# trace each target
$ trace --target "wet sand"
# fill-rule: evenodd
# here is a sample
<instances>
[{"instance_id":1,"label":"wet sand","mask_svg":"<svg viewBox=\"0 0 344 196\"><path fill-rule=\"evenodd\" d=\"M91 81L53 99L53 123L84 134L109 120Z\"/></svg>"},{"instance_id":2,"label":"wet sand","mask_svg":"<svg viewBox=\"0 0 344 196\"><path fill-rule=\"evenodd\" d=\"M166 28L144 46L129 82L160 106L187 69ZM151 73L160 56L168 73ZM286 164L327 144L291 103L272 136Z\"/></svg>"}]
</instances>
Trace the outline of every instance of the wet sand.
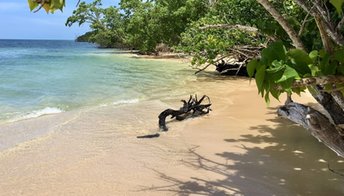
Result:
<instances>
[{"instance_id":1,"label":"wet sand","mask_svg":"<svg viewBox=\"0 0 344 196\"><path fill-rule=\"evenodd\" d=\"M254 82L250 85L246 79L230 79L199 77L197 81L191 82L187 87L199 94L207 94L213 101L213 110L210 115L181 122L172 121L167 124L169 131L161 134L160 138L148 139L137 139L136 136L157 132L157 115L166 108L180 108L179 98L188 98L184 96L161 100L149 100L129 105L96 107L37 118L9 124L0 125L2 150L0 152L0 195L234 195L344 195L344 178L328 170L327 161L332 169L344 169L344 160L338 157L315 139L304 129L277 117L275 113L276 108L280 103L274 100L268 108L257 92ZM16 134L21 142L11 142L7 133L11 131ZM37 135L33 138L25 136L26 131L36 131ZM300 101L304 103L313 102L306 94Z\"/></svg>"}]
</instances>

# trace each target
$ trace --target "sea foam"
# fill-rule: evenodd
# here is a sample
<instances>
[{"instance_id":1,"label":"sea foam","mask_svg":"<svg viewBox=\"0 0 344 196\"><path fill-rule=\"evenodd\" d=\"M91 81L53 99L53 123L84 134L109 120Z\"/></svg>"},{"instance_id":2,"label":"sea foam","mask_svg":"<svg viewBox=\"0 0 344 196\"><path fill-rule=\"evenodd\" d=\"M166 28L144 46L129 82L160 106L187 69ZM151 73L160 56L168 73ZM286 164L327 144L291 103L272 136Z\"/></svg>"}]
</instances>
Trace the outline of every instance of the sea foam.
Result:
<instances>
[{"instance_id":1,"label":"sea foam","mask_svg":"<svg viewBox=\"0 0 344 196\"><path fill-rule=\"evenodd\" d=\"M129 99L127 100L119 100L112 103L113 105L117 105L130 104L138 103L139 101L139 99Z\"/></svg>"},{"instance_id":2,"label":"sea foam","mask_svg":"<svg viewBox=\"0 0 344 196\"><path fill-rule=\"evenodd\" d=\"M55 114L65 112L62 109L54 107L47 107L45 108L40 110L36 110L21 116L14 118L11 120L9 121L12 122L19 121L28 119L35 118L46 115Z\"/></svg>"}]
</instances>

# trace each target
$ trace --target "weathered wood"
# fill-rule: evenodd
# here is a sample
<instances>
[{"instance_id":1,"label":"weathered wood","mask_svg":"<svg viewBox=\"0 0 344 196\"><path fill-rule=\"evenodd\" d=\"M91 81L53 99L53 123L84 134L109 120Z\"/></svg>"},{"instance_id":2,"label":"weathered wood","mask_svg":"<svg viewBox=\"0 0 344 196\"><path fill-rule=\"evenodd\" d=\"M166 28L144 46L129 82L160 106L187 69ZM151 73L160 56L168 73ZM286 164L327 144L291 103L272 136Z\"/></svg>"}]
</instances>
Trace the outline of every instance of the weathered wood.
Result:
<instances>
[{"instance_id":1,"label":"weathered wood","mask_svg":"<svg viewBox=\"0 0 344 196\"><path fill-rule=\"evenodd\" d=\"M159 116L159 126L160 130L164 131L168 131L168 129L166 125L166 117L170 115L171 115L171 119L176 118L176 120L183 120L189 117L194 117L203 115L207 114L211 111L210 107L211 105L210 98L204 94L200 100L197 99L197 95L194 97L190 95L189 101L181 100L183 102L183 106L178 110L168 109L164 110ZM206 104L202 104L202 103L206 98L209 102Z\"/></svg>"},{"instance_id":2,"label":"weathered wood","mask_svg":"<svg viewBox=\"0 0 344 196\"><path fill-rule=\"evenodd\" d=\"M344 112L341 106L331 94L322 90L324 89L319 85L318 85L314 88L314 92L312 91L310 91L312 95L317 101L317 102L323 106L330 115L335 124L344 124ZM341 98L339 97L335 97L339 99Z\"/></svg>"},{"instance_id":3,"label":"weathered wood","mask_svg":"<svg viewBox=\"0 0 344 196\"><path fill-rule=\"evenodd\" d=\"M279 108L277 114L292 121L303 126L304 128L308 129L313 136L323 143L332 150L337 153L338 156L344 157L344 142L343 131L340 127L333 124L331 122L326 116L312 108L295 102L291 102Z\"/></svg>"},{"instance_id":4,"label":"weathered wood","mask_svg":"<svg viewBox=\"0 0 344 196\"><path fill-rule=\"evenodd\" d=\"M230 63L226 63L226 62L222 60L221 62L215 65L216 67L216 71L223 75L241 76L247 76L248 78L248 74L245 63L236 63L232 64Z\"/></svg>"},{"instance_id":5,"label":"weathered wood","mask_svg":"<svg viewBox=\"0 0 344 196\"><path fill-rule=\"evenodd\" d=\"M211 25L207 25L199 27L199 29L203 30L208 29L232 29L244 31L246 32L257 33L259 32L259 29L255 27L242 25L238 24L234 25L226 24L213 24Z\"/></svg>"},{"instance_id":6,"label":"weathered wood","mask_svg":"<svg viewBox=\"0 0 344 196\"><path fill-rule=\"evenodd\" d=\"M152 134L146 135L138 136L136 137L140 139L147 138L155 138L160 136L160 134L158 133L154 133L156 134Z\"/></svg>"}]
</instances>

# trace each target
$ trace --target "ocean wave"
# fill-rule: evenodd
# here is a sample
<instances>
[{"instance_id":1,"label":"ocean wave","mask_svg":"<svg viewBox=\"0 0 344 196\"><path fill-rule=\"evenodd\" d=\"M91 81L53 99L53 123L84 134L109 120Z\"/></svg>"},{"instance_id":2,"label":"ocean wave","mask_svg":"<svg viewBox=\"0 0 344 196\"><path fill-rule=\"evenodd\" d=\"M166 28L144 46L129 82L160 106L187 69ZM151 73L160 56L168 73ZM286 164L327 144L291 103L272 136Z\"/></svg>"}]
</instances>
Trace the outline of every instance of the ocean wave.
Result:
<instances>
[{"instance_id":1,"label":"ocean wave","mask_svg":"<svg viewBox=\"0 0 344 196\"><path fill-rule=\"evenodd\" d=\"M47 107L45 108L40 110L36 110L31 112L24 115L22 115L18 117L16 117L10 120L10 122L14 122L28 119L35 118L46 115L55 114L56 114L64 112L62 109L54 107Z\"/></svg>"},{"instance_id":2,"label":"ocean wave","mask_svg":"<svg viewBox=\"0 0 344 196\"><path fill-rule=\"evenodd\" d=\"M139 99L129 99L127 100L119 100L112 103L113 105L117 105L130 104L138 103L139 101Z\"/></svg>"}]
</instances>

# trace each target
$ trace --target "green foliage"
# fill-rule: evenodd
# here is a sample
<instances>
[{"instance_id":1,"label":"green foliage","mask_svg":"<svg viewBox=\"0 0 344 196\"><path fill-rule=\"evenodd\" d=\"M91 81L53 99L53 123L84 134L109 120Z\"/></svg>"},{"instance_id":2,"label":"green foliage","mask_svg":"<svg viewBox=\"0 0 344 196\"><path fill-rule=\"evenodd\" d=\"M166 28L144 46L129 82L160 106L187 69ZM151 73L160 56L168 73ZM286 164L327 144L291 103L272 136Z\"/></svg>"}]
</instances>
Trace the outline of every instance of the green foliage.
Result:
<instances>
[{"instance_id":1,"label":"green foliage","mask_svg":"<svg viewBox=\"0 0 344 196\"><path fill-rule=\"evenodd\" d=\"M275 42L265 49L262 52L261 58L250 61L247 65L247 70L250 77L255 77L256 82L259 94L268 102L270 94L277 99L279 98L280 94L285 92L289 94L295 93L299 94L307 88L305 87L297 87L293 86L294 82L302 78L332 75L344 75L344 48L339 48L331 54L329 54L323 51L313 51L308 54L304 51L299 49L294 49L286 50L286 49L282 42Z\"/></svg>"},{"instance_id":2,"label":"green foliage","mask_svg":"<svg viewBox=\"0 0 344 196\"><path fill-rule=\"evenodd\" d=\"M124 13L124 18L126 37L125 36L126 44L131 46L144 52L154 52L157 44L164 43L170 46L177 45L180 41L180 34L184 32L189 23L198 19L206 13L208 0L157 0L151 1L129 0L122 0L120 4L120 8Z\"/></svg>"},{"instance_id":3,"label":"green foliage","mask_svg":"<svg viewBox=\"0 0 344 196\"><path fill-rule=\"evenodd\" d=\"M102 5L101 0L96 0L93 2L88 4L84 2L81 2L78 7L73 13L73 15L68 18L65 25L67 26L71 26L76 23L80 26L85 23L89 24L92 30L90 34L86 37L87 41L95 43L104 48L108 48L120 46L124 46L124 31L122 15L120 14L120 10L112 6L103 9Z\"/></svg>"},{"instance_id":4,"label":"green foliage","mask_svg":"<svg viewBox=\"0 0 344 196\"><path fill-rule=\"evenodd\" d=\"M254 0L222 0L213 4L206 15L199 20L192 23L182 35L182 40L178 48L181 51L189 53L193 55L193 64L200 65L207 63L214 63L214 62L218 56L226 56L231 52L231 48L237 45L242 45L259 46L266 43L272 38L278 38L286 40L287 36L283 30L263 8ZM234 25L239 24L252 27L256 27L260 30L255 33L251 32L247 32L234 28L212 28L202 29L202 27L213 24L223 24ZM280 7L283 7L283 4L279 3Z\"/></svg>"},{"instance_id":5,"label":"green foliage","mask_svg":"<svg viewBox=\"0 0 344 196\"><path fill-rule=\"evenodd\" d=\"M330 0L330 2L336 9L338 13L338 14L342 14L342 7L344 3L344 0Z\"/></svg>"},{"instance_id":6,"label":"green foliage","mask_svg":"<svg viewBox=\"0 0 344 196\"><path fill-rule=\"evenodd\" d=\"M207 12L208 6L208 0L153 0L149 1L133 0L121 0L119 8L111 7L103 8L100 0L96 0L88 4L84 2L80 3L78 9L73 12L73 15L68 18L66 25L70 26L76 23L80 25L85 23L89 23L94 35L90 37L90 41L97 43L102 47L114 47L119 45L128 47L139 50L143 53L150 53L155 52L156 46L161 43L171 46L179 44L181 38L180 34L185 31L186 27L193 21L197 20Z\"/></svg>"},{"instance_id":7,"label":"green foliage","mask_svg":"<svg viewBox=\"0 0 344 196\"><path fill-rule=\"evenodd\" d=\"M41 8L45 9L45 10L48 14L49 12L54 13L55 10L62 10L65 5L65 0L48 0L50 1L42 0L28 0L29 7L31 11L35 10L36 9L41 9Z\"/></svg>"}]
</instances>

